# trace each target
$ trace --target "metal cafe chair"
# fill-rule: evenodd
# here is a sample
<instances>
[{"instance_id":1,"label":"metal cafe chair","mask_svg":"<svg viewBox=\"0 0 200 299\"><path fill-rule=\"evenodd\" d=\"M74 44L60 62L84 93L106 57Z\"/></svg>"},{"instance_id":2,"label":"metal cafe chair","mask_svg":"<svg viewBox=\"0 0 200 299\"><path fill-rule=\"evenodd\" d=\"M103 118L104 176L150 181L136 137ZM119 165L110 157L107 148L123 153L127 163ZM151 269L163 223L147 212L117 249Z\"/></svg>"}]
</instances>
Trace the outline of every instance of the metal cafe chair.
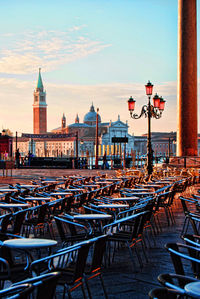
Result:
<instances>
[{"instance_id":1,"label":"metal cafe chair","mask_svg":"<svg viewBox=\"0 0 200 299\"><path fill-rule=\"evenodd\" d=\"M186 198L182 196L179 197L179 198L181 202L185 216L185 218L181 234L181 236L186 234L190 223L192 225L193 231L195 235L199 235L200 216L199 212L197 211L196 210L196 204L197 200L192 198ZM190 210L191 206L193 206L192 211ZM194 209L195 207L195 211Z\"/></svg>"},{"instance_id":2,"label":"metal cafe chair","mask_svg":"<svg viewBox=\"0 0 200 299\"><path fill-rule=\"evenodd\" d=\"M148 211L143 211L133 215L116 220L115 221L104 226L104 230L103 228L104 233L108 234L108 245L109 263L111 259L111 248L113 251L112 258L113 261L114 259L115 252L116 250L116 244L125 244L128 248L132 263L133 263L133 267L135 268L134 256L133 255L132 250L134 247L139 264L142 269L143 265L143 261L137 247L138 242L141 242L142 246L142 238L141 238L143 227L145 223L142 218L148 213ZM115 245L112 249L110 245L114 243ZM142 248L143 250L143 245Z\"/></svg>"},{"instance_id":3,"label":"metal cafe chair","mask_svg":"<svg viewBox=\"0 0 200 299\"><path fill-rule=\"evenodd\" d=\"M77 242L79 242L83 240L88 239L89 235L89 228L84 225L77 222L74 222L67 218L63 215L58 216L54 216L55 221L59 235L60 238L62 242L62 247L66 247L67 246L72 245Z\"/></svg>"},{"instance_id":4,"label":"metal cafe chair","mask_svg":"<svg viewBox=\"0 0 200 299\"><path fill-rule=\"evenodd\" d=\"M159 283L164 287L177 290L185 294L185 292L184 288L186 284L193 282L198 282L199 280L193 277L182 275L180 275L172 273L163 273L165 274L160 274L157 279L158 279Z\"/></svg>"},{"instance_id":5,"label":"metal cafe chair","mask_svg":"<svg viewBox=\"0 0 200 299\"><path fill-rule=\"evenodd\" d=\"M50 228L51 224L51 219L48 218L49 212L49 203L45 203L47 204L39 205L29 209L30 213L29 212L29 216L23 223L23 228L27 237L30 235L31 231L32 229L35 237L37 236L37 233L44 233L45 228L47 228L50 235L51 237L51 232Z\"/></svg>"},{"instance_id":6,"label":"metal cafe chair","mask_svg":"<svg viewBox=\"0 0 200 299\"><path fill-rule=\"evenodd\" d=\"M185 262L188 261L190 265L190 271L192 270L194 277L199 278L200 276L200 260L199 258L200 248L179 243L168 243L164 246L170 254L175 271L175 273L181 275L185 275L186 270L186 266L187 266ZM187 253L184 252L188 251L187 252Z\"/></svg>"},{"instance_id":7,"label":"metal cafe chair","mask_svg":"<svg viewBox=\"0 0 200 299\"><path fill-rule=\"evenodd\" d=\"M72 298L71 292L75 290L79 287L81 287L84 299L86 295L84 287L84 272L89 251L90 247L93 245L97 238L93 238L76 244L73 246L68 247L60 250L50 256L45 257L41 259L33 261L30 267L30 270L36 272L37 274L41 274L40 269L43 271L60 271L61 275L58 281L58 285L60 285L64 287L63 294L63 299L65 297L66 290L69 298Z\"/></svg>"},{"instance_id":8,"label":"metal cafe chair","mask_svg":"<svg viewBox=\"0 0 200 299\"><path fill-rule=\"evenodd\" d=\"M103 235L97 237L93 247L92 260L92 261L89 267L87 267L84 271L84 280L87 288L88 294L90 299L92 298L92 295L91 290L89 286L89 281L94 278L99 277L102 287L105 298L108 298L107 294L102 275L101 270L102 263L104 254L106 249L106 242L108 238L108 236L107 235Z\"/></svg>"},{"instance_id":9,"label":"metal cafe chair","mask_svg":"<svg viewBox=\"0 0 200 299\"><path fill-rule=\"evenodd\" d=\"M28 269L29 263L32 259L30 252L24 250L23 253L20 250L20 259L18 255L13 255L12 250L1 245L0 250L0 288L3 288L4 284L5 281L8 280L14 283L26 278L30 275ZM22 237L10 234L6 234L6 239L14 238L14 239L18 238L22 238ZM5 234L4 236L4 241L5 239Z\"/></svg>"}]
</instances>

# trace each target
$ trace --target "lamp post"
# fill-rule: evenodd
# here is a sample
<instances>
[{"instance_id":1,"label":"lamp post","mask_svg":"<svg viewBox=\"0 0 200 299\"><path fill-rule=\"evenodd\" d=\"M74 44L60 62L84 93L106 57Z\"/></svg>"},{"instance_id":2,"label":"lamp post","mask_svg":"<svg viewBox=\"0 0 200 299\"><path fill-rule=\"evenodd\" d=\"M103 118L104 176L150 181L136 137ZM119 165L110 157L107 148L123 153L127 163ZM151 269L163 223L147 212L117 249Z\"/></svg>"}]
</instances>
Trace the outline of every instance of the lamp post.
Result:
<instances>
[{"instance_id":1,"label":"lamp post","mask_svg":"<svg viewBox=\"0 0 200 299\"><path fill-rule=\"evenodd\" d=\"M76 157L75 162L76 160L75 167L76 168L78 169L78 164L79 156L78 149L79 151L78 146L78 131L76 131L76 136L75 134L76 138Z\"/></svg>"},{"instance_id":2,"label":"lamp post","mask_svg":"<svg viewBox=\"0 0 200 299\"><path fill-rule=\"evenodd\" d=\"M96 149L95 164L95 169L98 169L98 140L99 142L98 137L98 116L99 108L97 108L96 119Z\"/></svg>"},{"instance_id":3,"label":"lamp post","mask_svg":"<svg viewBox=\"0 0 200 299\"><path fill-rule=\"evenodd\" d=\"M171 138L169 136L168 145L168 155L169 159L171 155L171 150L170 152L171 148Z\"/></svg>"},{"instance_id":4,"label":"lamp post","mask_svg":"<svg viewBox=\"0 0 200 299\"><path fill-rule=\"evenodd\" d=\"M146 90L146 94L148 97L148 101L147 105L143 105L140 115L136 114L133 113L133 112L135 108L135 103L136 101L131 97L129 98L128 103L128 110L129 108L131 118L136 119L140 119L143 115L148 118L148 126L147 145L147 166L148 174L151 175L153 171L153 164L152 166L153 158L153 152L151 142L151 118L155 118L157 119L161 118L163 110L164 110L165 102L162 97L160 97L156 94L153 99L153 106L151 103L151 98L153 90L153 86L149 80L148 82L145 86Z\"/></svg>"}]
</instances>

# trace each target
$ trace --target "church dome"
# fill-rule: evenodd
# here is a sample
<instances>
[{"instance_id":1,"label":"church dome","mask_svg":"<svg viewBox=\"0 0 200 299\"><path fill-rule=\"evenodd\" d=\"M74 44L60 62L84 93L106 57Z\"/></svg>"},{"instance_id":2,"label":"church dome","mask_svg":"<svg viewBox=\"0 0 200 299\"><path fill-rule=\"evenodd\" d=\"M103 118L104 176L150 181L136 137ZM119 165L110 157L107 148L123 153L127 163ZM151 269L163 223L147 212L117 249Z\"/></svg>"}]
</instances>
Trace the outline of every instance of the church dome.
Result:
<instances>
[{"instance_id":1,"label":"church dome","mask_svg":"<svg viewBox=\"0 0 200 299\"><path fill-rule=\"evenodd\" d=\"M83 119L84 123L92 124L95 124L96 122L96 117L97 113L95 111L93 104L92 104L90 108L90 110L84 117L84 121ZM101 122L101 118L99 114L98 115L98 122Z\"/></svg>"}]
</instances>

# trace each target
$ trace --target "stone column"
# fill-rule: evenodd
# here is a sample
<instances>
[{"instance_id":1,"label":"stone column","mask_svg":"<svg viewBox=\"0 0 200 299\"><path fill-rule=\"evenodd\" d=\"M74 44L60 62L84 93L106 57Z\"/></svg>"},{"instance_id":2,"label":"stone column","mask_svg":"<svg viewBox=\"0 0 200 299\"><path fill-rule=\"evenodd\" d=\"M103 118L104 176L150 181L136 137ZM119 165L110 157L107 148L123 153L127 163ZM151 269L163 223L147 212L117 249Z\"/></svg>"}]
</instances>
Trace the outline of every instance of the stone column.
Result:
<instances>
[{"instance_id":1,"label":"stone column","mask_svg":"<svg viewBox=\"0 0 200 299\"><path fill-rule=\"evenodd\" d=\"M194 156L198 154L197 147L197 77L197 40L196 19L197 21L196 12L196 0L178 0L179 7L178 8L178 103L178 107L177 146L177 156Z\"/></svg>"}]
</instances>

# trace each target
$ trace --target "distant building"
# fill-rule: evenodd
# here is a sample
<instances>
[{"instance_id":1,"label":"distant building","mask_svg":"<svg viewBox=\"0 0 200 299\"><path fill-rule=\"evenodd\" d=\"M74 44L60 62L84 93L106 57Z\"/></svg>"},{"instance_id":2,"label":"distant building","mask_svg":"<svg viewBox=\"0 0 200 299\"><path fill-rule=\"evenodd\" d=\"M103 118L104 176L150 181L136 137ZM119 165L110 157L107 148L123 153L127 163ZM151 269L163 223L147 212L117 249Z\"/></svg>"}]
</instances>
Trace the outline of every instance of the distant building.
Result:
<instances>
[{"instance_id":1,"label":"distant building","mask_svg":"<svg viewBox=\"0 0 200 299\"><path fill-rule=\"evenodd\" d=\"M23 158L24 155L24 157L28 155L28 152L31 152L34 156L41 157L73 157L76 153L76 138L75 136L71 136L64 134L54 134L50 133L44 134L27 134L23 133L21 137L18 137L17 144L17 148L19 148L20 153ZM16 141L14 138L13 143L14 148L16 148Z\"/></svg>"},{"instance_id":2,"label":"distant building","mask_svg":"<svg viewBox=\"0 0 200 299\"><path fill-rule=\"evenodd\" d=\"M4 130L1 134L0 132L0 158L3 159L7 159L8 157L12 157L13 149L12 141L12 137L5 134L4 135Z\"/></svg>"},{"instance_id":3,"label":"distant building","mask_svg":"<svg viewBox=\"0 0 200 299\"><path fill-rule=\"evenodd\" d=\"M169 149L170 151L170 155L175 157L176 153L176 132L168 132L170 133L164 132L152 132L151 136L152 148L154 152L154 156L168 156L169 154ZM147 134L145 134L141 136L135 136L135 150L140 154L138 155L143 155L147 153Z\"/></svg>"}]
</instances>

